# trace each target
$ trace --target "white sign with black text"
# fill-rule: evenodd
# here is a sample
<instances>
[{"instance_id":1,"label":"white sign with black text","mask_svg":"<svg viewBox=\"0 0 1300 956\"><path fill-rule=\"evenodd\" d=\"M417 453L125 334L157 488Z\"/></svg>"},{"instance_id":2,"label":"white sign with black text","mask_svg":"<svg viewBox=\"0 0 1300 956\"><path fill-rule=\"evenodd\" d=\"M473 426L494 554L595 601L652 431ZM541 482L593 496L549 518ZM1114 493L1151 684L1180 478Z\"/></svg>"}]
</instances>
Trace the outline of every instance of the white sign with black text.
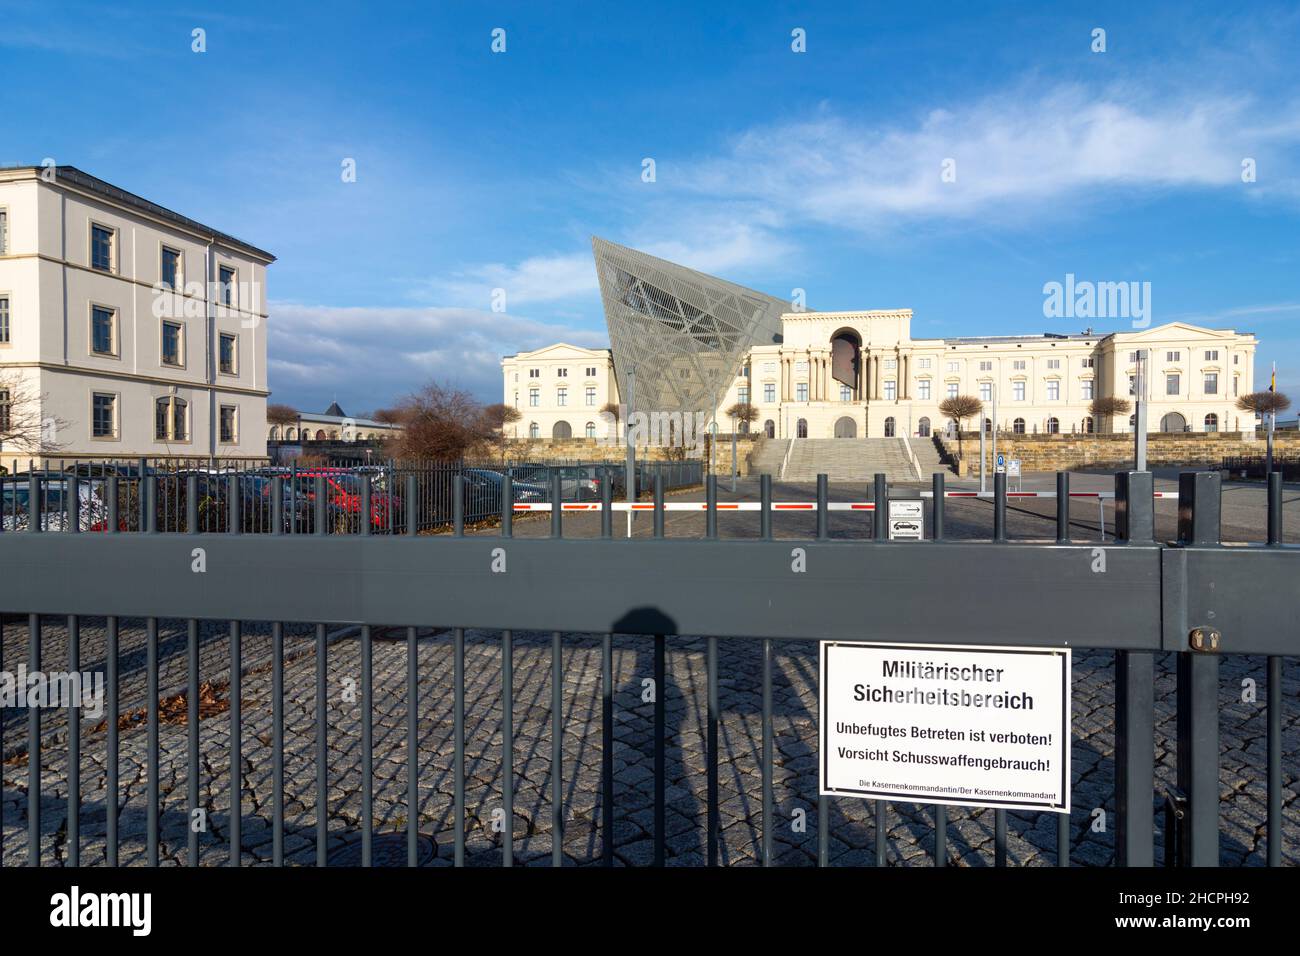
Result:
<instances>
[{"instance_id":1,"label":"white sign with black text","mask_svg":"<svg viewBox=\"0 0 1300 956\"><path fill-rule=\"evenodd\" d=\"M1070 707L1071 653L1069 648L1047 648L824 642L820 646L820 794L827 795L1068 813L1070 802Z\"/></svg>"},{"instance_id":2,"label":"white sign with black text","mask_svg":"<svg viewBox=\"0 0 1300 956\"><path fill-rule=\"evenodd\" d=\"M924 522L923 502L919 500L895 499L889 501L888 522L889 540L923 540Z\"/></svg>"}]
</instances>

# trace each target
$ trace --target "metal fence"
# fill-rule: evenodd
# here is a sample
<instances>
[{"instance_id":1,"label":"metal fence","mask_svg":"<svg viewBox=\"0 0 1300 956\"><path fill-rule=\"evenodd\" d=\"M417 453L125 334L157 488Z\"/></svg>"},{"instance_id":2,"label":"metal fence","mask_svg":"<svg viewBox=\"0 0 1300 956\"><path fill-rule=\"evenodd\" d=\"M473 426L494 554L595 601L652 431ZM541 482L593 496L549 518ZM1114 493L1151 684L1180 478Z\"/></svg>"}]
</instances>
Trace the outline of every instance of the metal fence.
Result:
<instances>
[{"instance_id":1,"label":"metal fence","mask_svg":"<svg viewBox=\"0 0 1300 956\"><path fill-rule=\"evenodd\" d=\"M336 463L281 467L252 462L193 460L128 462L72 462L60 471L32 465L26 473L0 477L0 531L26 530L32 514L39 514L42 531L68 530L75 501L80 531L104 531L111 525L120 532L141 532L151 519L157 531L219 533L236 529L242 533L314 533L318 526L333 534L359 534L362 514L369 514L370 533L406 533L408 509L414 514L417 533L451 529L458 487L465 521L471 525L499 520L502 489L509 476L516 502L551 502L553 476L559 476L558 501L599 501L602 483L609 483L616 498L626 497L625 467L612 463L571 461L485 462L386 461L374 464ZM643 496L659 477L668 491L702 485L703 462L636 462L636 493ZM31 508L33 488L39 492L36 509ZM146 478L152 490L152 499L145 498Z\"/></svg>"},{"instance_id":2,"label":"metal fence","mask_svg":"<svg viewBox=\"0 0 1300 956\"><path fill-rule=\"evenodd\" d=\"M1264 480L1267 464L1265 456L1235 456L1222 458L1221 467L1230 477L1252 480ZM1272 464L1273 470L1282 473L1284 481L1300 481L1300 456L1275 456Z\"/></svg>"},{"instance_id":3,"label":"metal fence","mask_svg":"<svg viewBox=\"0 0 1300 956\"><path fill-rule=\"evenodd\" d=\"M147 863L159 863L159 619L187 619L188 770L184 798L191 809L205 802L201 763L241 766L241 642L243 622L272 621L273 731L259 743L272 755L273 863L284 863L284 630L294 621L315 629L317 681L324 688L328 624L360 624L361 779L360 862L372 864L374 766L372 628L381 624L407 627L407 863L417 862L419 765L414 744L420 708L416 627L435 623L450 629L450 641L433 650L450 655L453 672L454 861L465 860L465 628L501 631L505 819L512 819L514 722L510 647L515 630L550 631L552 864L562 865L565 799L561 767L564 642L576 634L599 636L602 662L600 860L612 866L615 825L612 635L643 635L652 644L656 683L662 688L668 639L685 634L707 640L707 862L716 864L720 839L718 641L762 642L761 861L774 861L773 648L779 641L858 640L875 635L921 643L1092 648L1114 651L1116 863L1153 865L1155 827L1166 827L1164 864L1210 866L1219 863L1219 667L1223 654L1267 656L1267 862L1282 861L1282 662L1300 651L1293 604L1300 548L1282 544L1282 476L1269 482L1267 542L1220 543L1220 478L1215 472L1181 475L1177 541L1156 542L1151 473L1119 473L1115 485L1116 541L1104 546L1070 540L1069 475L1057 475L1055 539L1008 541L1006 476L995 476L992 538L980 541L945 540L943 475L935 475L929 504L932 541L887 541L887 482L878 474L868 507L872 539L832 538L827 479L819 477L812 538L774 540L771 477L761 476L756 539L719 539L716 479L707 481L702 538L665 538L665 475L660 472L650 505L654 539L615 540L613 483L599 488L600 538L564 538L565 507L550 507L550 538L515 537L512 522L518 503L508 475L499 492L499 534L465 535L465 496L452 491L453 535L416 538L422 504L402 510L407 535L378 535L364 506L356 534L339 535L319 519L303 534L272 520L269 535L243 535L234 517L216 533L164 532L148 506L139 532L109 520L104 534L42 533L40 521L28 521L25 533L0 534L0 612L25 616L31 671L40 670L42 615L68 621L70 666L76 667L78 623L93 615L107 620L107 862L118 864L121 771L118 765L118 623L128 617L145 619ZM230 733L200 752L198 622L219 621L229 632ZM1164 651L1177 655L1177 781L1156 813L1154 661ZM27 711L27 859L40 861L42 709ZM666 694L654 701L654 863L665 862ZM316 861L328 860L327 726L323 693L316 708ZM78 862L80 721L69 721L67 860ZM231 864L240 865L242 786L229 793ZM818 798L818 862L828 863L828 797ZM946 863L947 816L935 807L935 863ZM1006 863L1007 811L995 812L997 865ZM884 801L876 801L875 861L885 863ZM1057 815L1058 865L1069 864L1068 816ZM735 588L738 567L758 601L719 600ZM419 503L417 474L405 475L406 501ZM513 862L513 830L506 828L501 862ZM791 544L805 552L804 570L792 574ZM143 497L156 501L158 476L147 475ZM39 501L43 474L32 474L30 502ZM188 862L199 862L198 835L190 832ZM561 498L559 471L551 475L551 501ZM864 613L863 592L886 595ZM192 529L197 502L185 499Z\"/></svg>"}]
</instances>

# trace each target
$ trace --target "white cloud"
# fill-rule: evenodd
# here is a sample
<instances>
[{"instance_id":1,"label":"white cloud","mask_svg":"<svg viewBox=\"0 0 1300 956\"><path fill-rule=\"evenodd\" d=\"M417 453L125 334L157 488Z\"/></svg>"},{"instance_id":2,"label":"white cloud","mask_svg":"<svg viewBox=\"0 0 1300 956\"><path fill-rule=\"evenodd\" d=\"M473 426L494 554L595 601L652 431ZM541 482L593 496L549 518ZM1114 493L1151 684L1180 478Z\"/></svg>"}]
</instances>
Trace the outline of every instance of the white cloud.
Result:
<instances>
[{"instance_id":1,"label":"white cloud","mask_svg":"<svg viewBox=\"0 0 1300 956\"><path fill-rule=\"evenodd\" d=\"M499 362L503 355L561 341L592 347L607 347L605 332L543 322L503 313L458 308L334 307L272 302L268 348L271 380L277 395L271 400L324 407L335 395L346 410L353 413L388 406L432 380L464 388L484 401L499 401L502 391Z\"/></svg>"}]
</instances>

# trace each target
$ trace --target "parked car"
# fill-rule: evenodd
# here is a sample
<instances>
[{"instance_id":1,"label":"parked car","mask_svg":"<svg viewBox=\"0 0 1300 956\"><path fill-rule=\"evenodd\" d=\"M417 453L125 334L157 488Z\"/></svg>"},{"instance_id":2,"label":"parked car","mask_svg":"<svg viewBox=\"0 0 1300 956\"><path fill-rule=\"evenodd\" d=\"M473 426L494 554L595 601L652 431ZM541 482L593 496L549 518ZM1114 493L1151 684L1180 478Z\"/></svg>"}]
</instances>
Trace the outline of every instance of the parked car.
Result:
<instances>
[{"instance_id":1,"label":"parked car","mask_svg":"<svg viewBox=\"0 0 1300 956\"><path fill-rule=\"evenodd\" d=\"M4 483L0 514L0 525L5 531L26 530L29 526L30 484L24 476L18 476L17 480L7 479ZM84 531L100 531L105 529L107 510L104 501L104 482L96 480L78 481L78 527ZM41 529L48 531L65 531L67 517L65 513L68 493L68 482L63 479L45 479L42 483L42 498Z\"/></svg>"},{"instance_id":2,"label":"parked car","mask_svg":"<svg viewBox=\"0 0 1300 956\"><path fill-rule=\"evenodd\" d=\"M361 512L362 483L369 479L340 469L314 469L298 472L299 478L315 479L322 476L325 480L328 506L332 513L358 519ZM370 496L371 517L372 527L387 528L400 519L401 498L391 492L377 489L372 486ZM309 502L314 503L316 495L314 480L307 483L302 495Z\"/></svg>"},{"instance_id":3,"label":"parked car","mask_svg":"<svg viewBox=\"0 0 1300 956\"><path fill-rule=\"evenodd\" d=\"M463 475L465 482L465 519L471 521L499 515L501 511L505 475L497 471L476 468L464 470ZM547 494L545 486L512 478L512 501L522 503L545 502Z\"/></svg>"}]
</instances>

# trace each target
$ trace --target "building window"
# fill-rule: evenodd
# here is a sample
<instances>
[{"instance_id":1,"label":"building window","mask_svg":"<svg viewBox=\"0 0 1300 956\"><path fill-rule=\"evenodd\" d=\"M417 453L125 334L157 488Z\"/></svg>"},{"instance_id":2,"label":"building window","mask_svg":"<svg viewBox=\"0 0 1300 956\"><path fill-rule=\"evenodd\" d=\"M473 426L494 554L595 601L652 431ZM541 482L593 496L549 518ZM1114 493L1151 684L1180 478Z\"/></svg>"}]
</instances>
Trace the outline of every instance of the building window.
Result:
<instances>
[{"instance_id":1,"label":"building window","mask_svg":"<svg viewBox=\"0 0 1300 956\"><path fill-rule=\"evenodd\" d=\"M775 402L776 387L774 383L766 383L764 386L764 401L770 403Z\"/></svg>"},{"instance_id":2,"label":"building window","mask_svg":"<svg viewBox=\"0 0 1300 956\"><path fill-rule=\"evenodd\" d=\"M959 361L948 361L946 368L947 372L952 373L960 372L960 365Z\"/></svg>"},{"instance_id":3,"label":"building window","mask_svg":"<svg viewBox=\"0 0 1300 956\"><path fill-rule=\"evenodd\" d=\"M529 378L540 378L540 369L536 368L531 368L533 369L529 369Z\"/></svg>"},{"instance_id":4,"label":"building window","mask_svg":"<svg viewBox=\"0 0 1300 956\"><path fill-rule=\"evenodd\" d=\"M1240 357L1240 353L1233 353L1233 364L1236 365L1240 364L1239 361Z\"/></svg>"},{"instance_id":5,"label":"building window","mask_svg":"<svg viewBox=\"0 0 1300 956\"><path fill-rule=\"evenodd\" d=\"M1170 396L1178 396L1180 393L1180 374L1176 373L1168 373L1166 376L1166 394Z\"/></svg>"},{"instance_id":6,"label":"building window","mask_svg":"<svg viewBox=\"0 0 1300 956\"><path fill-rule=\"evenodd\" d=\"M179 289L182 283L181 260L181 253L177 250L163 246L161 252L161 284L173 290Z\"/></svg>"},{"instance_id":7,"label":"building window","mask_svg":"<svg viewBox=\"0 0 1300 956\"><path fill-rule=\"evenodd\" d=\"M1204 352L1204 360L1208 362L1213 361L1217 362L1219 358L1219 354L1218 350L1208 350Z\"/></svg>"},{"instance_id":8,"label":"building window","mask_svg":"<svg viewBox=\"0 0 1300 956\"><path fill-rule=\"evenodd\" d=\"M737 399L740 404L749 404L749 390L748 386L742 386L737 389Z\"/></svg>"},{"instance_id":9,"label":"building window","mask_svg":"<svg viewBox=\"0 0 1300 956\"><path fill-rule=\"evenodd\" d=\"M979 371L992 371L993 365L992 361L979 361Z\"/></svg>"},{"instance_id":10,"label":"building window","mask_svg":"<svg viewBox=\"0 0 1300 956\"><path fill-rule=\"evenodd\" d=\"M992 382L981 382L979 385L979 396L982 401L988 402L992 400Z\"/></svg>"},{"instance_id":11,"label":"building window","mask_svg":"<svg viewBox=\"0 0 1300 956\"><path fill-rule=\"evenodd\" d=\"M1129 354L1129 359L1128 359L1130 363L1136 363L1139 359L1139 351L1131 351Z\"/></svg>"},{"instance_id":12,"label":"building window","mask_svg":"<svg viewBox=\"0 0 1300 956\"><path fill-rule=\"evenodd\" d=\"M893 370L897 368L897 359L886 359L884 363L884 368L888 370Z\"/></svg>"},{"instance_id":13,"label":"building window","mask_svg":"<svg viewBox=\"0 0 1300 956\"><path fill-rule=\"evenodd\" d=\"M107 272L113 271L114 265L115 244L114 240L115 236L114 230L98 225L91 224L91 265L94 269Z\"/></svg>"},{"instance_id":14,"label":"building window","mask_svg":"<svg viewBox=\"0 0 1300 956\"><path fill-rule=\"evenodd\" d=\"M539 406L539 390L535 388L529 390L529 407L535 407Z\"/></svg>"},{"instance_id":15,"label":"building window","mask_svg":"<svg viewBox=\"0 0 1300 956\"><path fill-rule=\"evenodd\" d=\"M1181 355L1180 351L1168 351L1166 361L1171 363L1181 361Z\"/></svg>"},{"instance_id":16,"label":"building window","mask_svg":"<svg viewBox=\"0 0 1300 956\"><path fill-rule=\"evenodd\" d=\"M4 255L8 253L7 238L7 229L8 225L7 214L7 210L0 208L0 255Z\"/></svg>"},{"instance_id":17,"label":"building window","mask_svg":"<svg viewBox=\"0 0 1300 956\"><path fill-rule=\"evenodd\" d=\"M1218 393L1218 374L1214 372L1209 372L1204 374L1204 393L1207 395L1213 395Z\"/></svg>"},{"instance_id":18,"label":"building window","mask_svg":"<svg viewBox=\"0 0 1300 956\"><path fill-rule=\"evenodd\" d=\"M895 437L896 433L896 420L892 417L886 417L884 424L884 433L885 437Z\"/></svg>"},{"instance_id":19,"label":"building window","mask_svg":"<svg viewBox=\"0 0 1300 956\"><path fill-rule=\"evenodd\" d=\"M1094 431L1094 419L1090 416L1083 418L1083 430L1085 434L1092 434Z\"/></svg>"},{"instance_id":20,"label":"building window","mask_svg":"<svg viewBox=\"0 0 1300 956\"><path fill-rule=\"evenodd\" d=\"M1058 434L1060 430L1059 420L1055 417L1050 417L1047 422L1047 434Z\"/></svg>"},{"instance_id":21,"label":"building window","mask_svg":"<svg viewBox=\"0 0 1300 956\"><path fill-rule=\"evenodd\" d=\"M1091 357L1086 357L1081 360L1081 367L1086 368L1095 368L1095 359Z\"/></svg>"},{"instance_id":22,"label":"building window","mask_svg":"<svg viewBox=\"0 0 1300 956\"><path fill-rule=\"evenodd\" d=\"M224 443L235 443L237 439L237 406L221 405L219 415L219 440Z\"/></svg>"},{"instance_id":23,"label":"building window","mask_svg":"<svg viewBox=\"0 0 1300 956\"><path fill-rule=\"evenodd\" d=\"M1135 395L1136 381L1136 377L1130 375L1128 378L1128 395Z\"/></svg>"},{"instance_id":24,"label":"building window","mask_svg":"<svg viewBox=\"0 0 1300 956\"><path fill-rule=\"evenodd\" d=\"M959 387L959 383L953 382L946 383L946 397L950 398L954 398L958 397Z\"/></svg>"},{"instance_id":25,"label":"building window","mask_svg":"<svg viewBox=\"0 0 1300 956\"><path fill-rule=\"evenodd\" d=\"M540 434L540 429L538 423L534 422L529 424L529 437L533 439L539 438Z\"/></svg>"},{"instance_id":26,"label":"building window","mask_svg":"<svg viewBox=\"0 0 1300 956\"><path fill-rule=\"evenodd\" d=\"M931 399L931 383L929 379L922 379L917 382L918 390L918 400L927 401Z\"/></svg>"},{"instance_id":27,"label":"building window","mask_svg":"<svg viewBox=\"0 0 1300 956\"><path fill-rule=\"evenodd\" d=\"M161 360L162 364L172 366L182 366L182 342L183 334L182 327L179 323L164 321L162 325L162 335Z\"/></svg>"},{"instance_id":28,"label":"building window","mask_svg":"<svg viewBox=\"0 0 1300 956\"><path fill-rule=\"evenodd\" d=\"M237 339L235 335L223 332L219 337L219 371L226 374L236 374Z\"/></svg>"},{"instance_id":29,"label":"building window","mask_svg":"<svg viewBox=\"0 0 1300 956\"><path fill-rule=\"evenodd\" d=\"M556 371L558 377L568 377L568 368L558 368Z\"/></svg>"},{"instance_id":30,"label":"building window","mask_svg":"<svg viewBox=\"0 0 1300 956\"><path fill-rule=\"evenodd\" d=\"M589 367L585 369L585 373L587 377L592 378L596 377L597 373L596 367Z\"/></svg>"},{"instance_id":31,"label":"building window","mask_svg":"<svg viewBox=\"0 0 1300 956\"><path fill-rule=\"evenodd\" d=\"M805 402L808 400L808 384L801 382L796 384L796 401Z\"/></svg>"},{"instance_id":32,"label":"building window","mask_svg":"<svg viewBox=\"0 0 1300 956\"><path fill-rule=\"evenodd\" d=\"M1017 371L1021 371L1025 370L1027 365L1026 360L1021 359L1019 360L1013 360L1013 370Z\"/></svg>"},{"instance_id":33,"label":"building window","mask_svg":"<svg viewBox=\"0 0 1300 956\"><path fill-rule=\"evenodd\" d=\"M896 383L892 380L884 382L884 396L885 400L893 401L896 397Z\"/></svg>"},{"instance_id":34,"label":"building window","mask_svg":"<svg viewBox=\"0 0 1300 956\"><path fill-rule=\"evenodd\" d=\"M1049 370L1060 369L1060 360L1058 357L1053 359L1047 359L1047 367Z\"/></svg>"},{"instance_id":35,"label":"building window","mask_svg":"<svg viewBox=\"0 0 1300 956\"><path fill-rule=\"evenodd\" d=\"M1240 381L1239 376L1234 375L1233 380L1233 396L1235 397L1239 395L1239 389Z\"/></svg>"},{"instance_id":36,"label":"building window","mask_svg":"<svg viewBox=\"0 0 1300 956\"><path fill-rule=\"evenodd\" d=\"M172 396L167 396L157 400L155 404L155 441L186 441L188 436L187 419L188 403L182 399Z\"/></svg>"},{"instance_id":37,"label":"building window","mask_svg":"<svg viewBox=\"0 0 1300 956\"><path fill-rule=\"evenodd\" d=\"M116 318L116 310L110 309L94 305L92 312L91 347L94 354L113 356L117 353Z\"/></svg>"},{"instance_id":38,"label":"building window","mask_svg":"<svg viewBox=\"0 0 1300 956\"><path fill-rule=\"evenodd\" d=\"M927 438L931 437L931 420L927 417L922 417L918 423L918 437L923 438Z\"/></svg>"},{"instance_id":39,"label":"building window","mask_svg":"<svg viewBox=\"0 0 1300 956\"><path fill-rule=\"evenodd\" d=\"M840 401L852 401L852 389L848 386L842 383L839 385L839 397Z\"/></svg>"},{"instance_id":40,"label":"building window","mask_svg":"<svg viewBox=\"0 0 1300 956\"><path fill-rule=\"evenodd\" d=\"M94 393L92 397L92 438L115 438L117 434L117 396L109 393Z\"/></svg>"},{"instance_id":41,"label":"building window","mask_svg":"<svg viewBox=\"0 0 1300 956\"><path fill-rule=\"evenodd\" d=\"M8 296L0 296L0 344L9 344L11 341L10 322L10 301Z\"/></svg>"},{"instance_id":42,"label":"building window","mask_svg":"<svg viewBox=\"0 0 1300 956\"><path fill-rule=\"evenodd\" d=\"M931 358L919 358L917 361L917 365L918 369L927 370L931 368Z\"/></svg>"},{"instance_id":43,"label":"building window","mask_svg":"<svg viewBox=\"0 0 1300 956\"><path fill-rule=\"evenodd\" d=\"M594 406L596 403L596 396L597 392L595 387L587 387L585 390L585 404L588 406Z\"/></svg>"},{"instance_id":44,"label":"building window","mask_svg":"<svg viewBox=\"0 0 1300 956\"><path fill-rule=\"evenodd\" d=\"M1217 432L1219 427L1219 423L1217 414L1211 413L1205 416L1204 422L1205 432Z\"/></svg>"},{"instance_id":45,"label":"building window","mask_svg":"<svg viewBox=\"0 0 1300 956\"><path fill-rule=\"evenodd\" d=\"M11 419L11 404L12 406L11 394L8 389L0 389L0 434L6 434L10 431L12 426Z\"/></svg>"},{"instance_id":46,"label":"building window","mask_svg":"<svg viewBox=\"0 0 1300 956\"><path fill-rule=\"evenodd\" d=\"M1056 380L1046 382L1047 401L1056 401L1060 399L1060 382Z\"/></svg>"},{"instance_id":47,"label":"building window","mask_svg":"<svg viewBox=\"0 0 1300 956\"><path fill-rule=\"evenodd\" d=\"M558 388L556 393L557 405L562 407L567 405L567 389L563 388Z\"/></svg>"},{"instance_id":48,"label":"building window","mask_svg":"<svg viewBox=\"0 0 1300 956\"><path fill-rule=\"evenodd\" d=\"M236 305L234 291L236 279L236 272L233 268L226 266L220 266L219 271L219 303L227 307Z\"/></svg>"},{"instance_id":49,"label":"building window","mask_svg":"<svg viewBox=\"0 0 1300 956\"><path fill-rule=\"evenodd\" d=\"M1026 395L1026 383L1023 381L1016 381L1012 383L1012 396L1014 401L1021 402L1025 401Z\"/></svg>"},{"instance_id":50,"label":"building window","mask_svg":"<svg viewBox=\"0 0 1300 956\"><path fill-rule=\"evenodd\" d=\"M1092 400L1094 396L1094 383L1092 379L1085 379L1080 381L1080 398L1084 400Z\"/></svg>"},{"instance_id":51,"label":"building window","mask_svg":"<svg viewBox=\"0 0 1300 956\"><path fill-rule=\"evenodd\" d=\"M1025 434L1026 424L1024 418L1016 418L1013 422L1013 434Z\"/></svg>"}]
</instances>

